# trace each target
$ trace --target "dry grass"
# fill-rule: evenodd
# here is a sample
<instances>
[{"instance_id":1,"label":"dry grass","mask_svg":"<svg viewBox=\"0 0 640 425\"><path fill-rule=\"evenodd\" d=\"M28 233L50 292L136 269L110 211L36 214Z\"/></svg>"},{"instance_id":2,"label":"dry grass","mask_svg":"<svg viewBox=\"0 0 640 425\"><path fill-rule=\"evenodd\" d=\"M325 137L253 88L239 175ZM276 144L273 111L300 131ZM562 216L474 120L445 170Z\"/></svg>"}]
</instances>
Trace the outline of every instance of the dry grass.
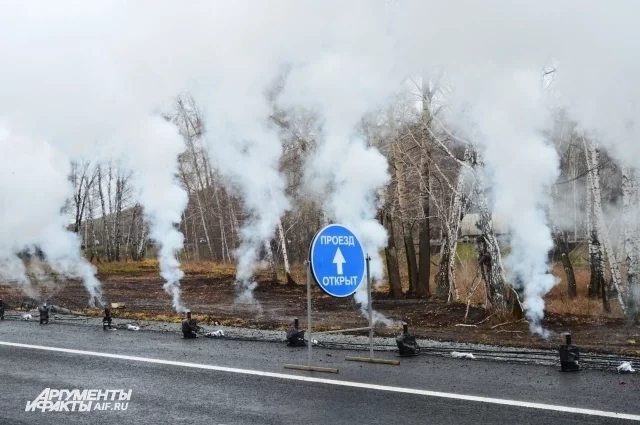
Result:
<instances>
[{"instance_id":1,"label":"dry grass","mask_svg":"<svg viewBox=\"0 0 640 425\"><path fill-rule=\"evenodd\" d=\"M96 265L99 275L139 274L140 273L154 273L159 272L158 260L146 259L141 261L134 261L101 263Z\"/></svg>"},{"instance_id":2,"label":"dry grass","mask_svg":"<svg viewBox=\"0 0 640 425\"><path fill-rule=\"evenodd\" d=\"M98 274L104 277L110 276L133 275L156 274L160 273L159 262L155 259L146 259L138 262L132 261L126 261L97 264ZM186 276L196 276L200 278L209 278L234 279L236 272L236 268L235 264L214 262L210 261L185 261L181 263L181 268ZM305 265L293 265L291 273L295 281L300 284L304 284L306 277ZM269 270L258 270L255 278L267 280L270 276ZM279 281L286 282L284 270L278 270L278 277Z\"/></svg>"},{"instance_id":3,"label":"dry grass","mask_svg":"<svg viewBox=\"0 0 640 425\"><path fill-rule=\"evenodd\" d=\"M578 249L573 254L576 264L574 268L578 293L576 298L569 298L565 273L560 263L554 266L553 273L559 280L558 284L545 296L546 311L559 314L616 317L624 317L616 300L610 300L611 312L607 314L603 308L601 299L587 297L590 275L590 269L583 259L583 249ZM459 259L456 263L456 279L460 300L466 303L467 297L472 289L474 281L477 277L478 269L475 259L475 249L463 245L462 252L458 252ZM486 296L484 286L481 284L476 286L470 298L471 305L482 305ZM435 275L437 271L437 255L432 260L430 288L431 293L435 293ZM403 282L403 290L408 291L408 274L405 260L401 262L401 278ZM388 290L388 285L384 285L378 290L383 291Z\"/></svg>"},{"instance_id":4,"label":"dry grass","mask_svg":"<svg viewBox=\"0 0 640 425\"><path fill-rule=\"evenodd\" d=\"M553 273L560 281L545 298L546 310L553 313L577 315L621 317L622 313L615 300L611 300L612 313L604 312L601 300L587 297L587 292L590 276L589 268L581 260L585 253L579 248L571 253L575 264L575 271L578 290L578 296L572 299L568 297L566 279L561 265L555 265ZM479 279L477 263L475 259L475 247L471 244L459 244L456 273L460 301L466 303L468 298L471 305L482 305L486 297L484 284L477 284ZM100 276L121 276L159 273L159 264L154 258L137 262L129 261L125 262L105 263L97 265ZM186 275L203 278L215 278L232 280L235 276L236 269L234 264L220 263L205 261L186 261L182 263L182 268ZM304 285L306 281L306 267L301 264L294 264L291 270L291 275L298 285ZM404 291L408 291L408 276L405 258L400 258L400 272ZM438 254L432 258L430 292L435 293L435 275L437 271ZM269 279L270 274L268 270L259 270L256 279ZM286 282L284 270L278 270L278 278L280 282ZM385 283L376 288L376 292L383 293L389 289ZM144 319L144 314L140 313L139 317L134 315L129 318ZM210 320L203 316L204 323Z\"/></svg>"},{"instance_id":5,"label":"dry grass","mask_svg":"<svg viewBox=\"0 0 640 425\"><path fill-rule=\"evenodd\" d=\"M567 287L566 278L563 269L559 264L554 267L554 275L561 280L551 291L545 299L547 306L547 311L561 314L584 315L589 315L613 317L623 317L622 311L619 305L615 299L609 301L612 312L606 313L603 308L601 299L587 297L590 278L590 268L583 266L575 267L574 271L576 278L576 284L579 295L575 298L569 298L567 294Z\"/></svg>"},{"instance_id":6,"label":"dry grass","mask_svg":"<svg viewBox=\"0 0 640 425\"><path fill-rule=\"evenodd\" d=\"M97 264L98 273L103 276L126 275L134 275L152 273L156 274L160 272L159 264L156 259L146 259L142 261L128 261L105 263ZM191 275L203 277L226 277L235 275L235 266L232 264L219 263L207 261L187 261L181 264L183 272L187 275Z\"/></svg>"}]
</instances>

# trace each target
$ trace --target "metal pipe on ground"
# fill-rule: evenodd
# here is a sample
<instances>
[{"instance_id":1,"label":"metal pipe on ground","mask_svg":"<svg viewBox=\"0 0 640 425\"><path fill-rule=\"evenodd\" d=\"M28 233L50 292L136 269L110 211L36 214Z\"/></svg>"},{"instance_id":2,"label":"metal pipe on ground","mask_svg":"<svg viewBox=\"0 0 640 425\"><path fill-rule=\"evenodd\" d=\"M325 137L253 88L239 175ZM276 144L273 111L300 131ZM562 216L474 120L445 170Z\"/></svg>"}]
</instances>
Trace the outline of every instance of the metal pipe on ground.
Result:
<instances>
[{"instance_id":1,"label":"metal pipe on ground","mask_svg":"<svg viewBox=\"0 0 640 425\"><path fill-rule=\"evenodd\" d=\"M580 370L580 359L579 348L575 345L572 344L571 334L567 332L566 337L566 343L559 347L559 351L561 370L563 372L575 372Z\"/></svg>"},{"instance_id":2,"label":"metal pipe on ground","mask_svg":"<svg viewBox=\"0 0 640 425\"><path fill-rule=\"evenodd\" d=\"M403 333L396 337L396 344L398 348L400 356L416 356L420 352L420 348L418 344L414 335L409 334L408 325L405 321L403 324Z\"/></svg>"},{"instance_id":3,"label":"metal pipe on ground","mask_svg":"<svg viewBox=\"0 0 640 425\"><path fill-rule=\"evenodd\" d=\"M291 328L287 332L286 336L287 342L287 346L292 347L303 347L306 345L304 337L305 331L299 329L299 318L294 318L293 324Z\"/></svg>"}]
</instances>

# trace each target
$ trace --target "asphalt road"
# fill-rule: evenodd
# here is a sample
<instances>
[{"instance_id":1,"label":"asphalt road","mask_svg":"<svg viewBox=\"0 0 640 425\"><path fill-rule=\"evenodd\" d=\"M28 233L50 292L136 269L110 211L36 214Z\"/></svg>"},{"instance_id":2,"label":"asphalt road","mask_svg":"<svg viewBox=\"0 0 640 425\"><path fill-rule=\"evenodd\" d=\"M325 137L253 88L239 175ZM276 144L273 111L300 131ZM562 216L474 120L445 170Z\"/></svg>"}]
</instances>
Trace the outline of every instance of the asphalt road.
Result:
<instances>
[{"instance_id":1,"label":"asphalt road","mask_svg":"<svg viewBox=\"0 0 640 425\"><path fill-rule=\"evenodd\" d=\"M418 423L441 424L574 424L635 423L633 419L610 417L615 413L635 415L640 421L640 376L593 371L561 373L555 367L514 365L502 363L423 356L401 359L400 367L344 361L345 355L367 355L335 350L314 349L314 365L339 368L339 374L293 371L282 368L285 363L307 364L307 348L291 349L282 344L211 339L185 340L177 333L116 331L106 333L100 328L53 323L42 327L36 322L0 321L0 424L217 424L401 424ZM26 403L34 400L46 389L90 390L123 389L132 393L126 411L102 410L83 412L25 412ZM375 353L379 358L395 358L393 353ZM598 411L578 413L573 409L588 409ZM544 404L535 408L523 403ZM467 396L479 397L470 401ZM68 350L53 351L44 348Z\"/></svg>"}]
</instances>

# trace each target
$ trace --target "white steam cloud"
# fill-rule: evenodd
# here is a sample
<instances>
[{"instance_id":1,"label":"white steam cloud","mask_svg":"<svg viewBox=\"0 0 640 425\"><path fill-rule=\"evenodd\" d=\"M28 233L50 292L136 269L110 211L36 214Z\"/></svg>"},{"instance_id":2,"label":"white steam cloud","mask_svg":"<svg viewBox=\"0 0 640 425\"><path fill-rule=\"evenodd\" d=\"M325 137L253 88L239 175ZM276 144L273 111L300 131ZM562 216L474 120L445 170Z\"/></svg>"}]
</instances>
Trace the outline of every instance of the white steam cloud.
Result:
<instances>
[{"instance_id":1,"label":"white steam cloud","mask_svg":"<svg viewBox=\"0 0 640 425\"><path fill-rule=\"evenodd\" d=\"M540 325L544 312L544 295L550 291L557 282L555 277L550 273L547 254L554 246L549 226L545 214L548 201L548 187L556 181L559 174L559 159L554 147L546 141L541 131L550 118L543 102L539 72L525 70L502 74L497 70L490 71L499 75L499 84L482 84L478 81L471 81L472 85L460 84L455 91L464 93L465 98L472 94L477 99L472 105L468 105L465 114L473 121L473 132L470 136L480 144L491 185L493 211L506 218L511 232L510 245L512 249L505 262L516 286L521 282L524 296L523 305L533 333L546 334ZM478 72L480 78L485 81L485 74Z\"/></svg>"},{"instance_id":2,"label":"white steam cloud","mask_svg":"<svg viewBox=\"0 0 640 425\"><path fill-rule=\"evenodd\" d=\"M151 117L143 121L128 138L132 144L150 142L158 149L163 149L160 154L150 154L146 149L140 149L121 158L122 162L130 169L135 170L133 182L138 192L138 197L150 222L150 236L159 244L158 257L162 276L165 280L164 289L171 295L174 309L178 312L186 311L180 297L180 281L184 275L176 258L176 252L183 248L184 236L175 227L181 220L181 214L187 203L187 194L178 184L174 176L178 173L177 157L185 147L176 127L164 119L157 117Z\"/></svg>"},{"instance_id":3,"label":"white steam cloud","mask_svg":"<svg viewBox=\"0 0 640 425\"><path fill-rule=\"evenodd\" d=\"M252 293L258 284L253 280L253 275L259 263L259 255L262 249L272 238L279 219L289 207L289 201L285 195L285 181L278 169L278 163L281 153L281 144L275 135L256 124L256 133L250 134L240 126L236 128L237 132L210 129L212 134L207 137L207 145L212 157L212 162L222 174L228 176L232 186L242 198L245 210L249 214L240 232L240 247L236 250L237 268L236 282L238 294L238 302L250 304L257 303ZM229 138L221 137L221 134L228 135Z\"/></svg>"},{"instance_id":4,"label":"white steam cloud","mask_svg":"<svg viewBox=\"0 0 640 425\"><path fill-rule=\"evenodd\" d=\"M68 160L80 157L99 160L116 158L134 171L139 197L153 225L152 236L159 245L163 274L177 310L183 309L179 296L180 269L174 256L183 240L174 227L187 200L175 182L176 158L182 147L176 131L156 115L175 95L189 90L205 113L207 147L216 165L236 186L250 217L242 232L238 279L250 295L258 249L271 237L278 219L289 207L277 164L281 151L277 138L265 125L270 111L264 94L285 66L291 67L280 102L317 110L324 119L318 149L305 170L307 185L326 196L325 213L355 230L373 259L373 277L383 274L378 252L386 242L384 231L375 220L376 191L388 181L386 160L353 131L364 114L388 103L407 77L442 69L454 86L447 121L476 140L483 150L494 208L507 217L513 233L511 259L507 265L523 280L526 312L536 332L544 309L543 297L555 283L548 272L547 253L552 241L543 212L547 202L547 187L557 177L558 157L540 133L550 127L549 102L563 104L584 129L593 130L618 159L633 158L635 168L640 168L640 133L635 122L640 86L635 80L640 70L639 36L635 18L640 6L631 0L608 3L597 1L480 2L472 1L280 1L260 2L239 0L232 2L195 1L191 2L2 2L0 17L0 118L20 143L5 143L2 161L11 162L28 142L38 149L40 166L18 168L12 185L1 181L5 221L19 224L21 231L0 223L2 274L19 283L24 272L16 261L16 250L34 243L45 245L50 262L66 274L84 277L87 288L96 288L90 268L78 257L77 240L63 231L59 209L69 191L64 179ZM547 98L541 91L542 70L549 63L557 63L557 74ZM25 213L40 216L39 226L28 226ZM32 194L27 202L15 194Z\"/></svg>"},{"instance_id":5,"label":"white steam cloud","mask_svg":"<svg viewBox=\"0 0 640 425\"><path fill-rule=\"evenodd\" d=\"M5 280L18 286L29 296L37 295L27 275L25 265L17 255L21 252L34 252L36 247L43 251L51 268L57 273L74 278L82 279L89 293L89 305L95 305L96 301L102 302L101 286L95 277L95 270L80 254L80 241L76 235L66 231L67 220L61 211L70 190L68 176L70 165L66 158L48 144L14 136L6 128L0 128L0 179L0 191L2 198L0 205L0 274ZM38 194L35 198L27 194Z\"/></svg>"},{"instance_id":6,"label":"white steam cloud","mask_svg":"<svg viewBox=\"0 0 640 425\"><path fill-rule=\"evenodd\" d=\"M137 51L129 51L134 39L124 28L115 31L110 22L121 20L123 10L116 4L87 6L73 2L66 6L43 3L37 6L4 2L0 19L3 35L0 45L0 54L10 65L0 68L0 114L12 136L19 139L3 149L3 160L18 161L23 149L36 154L23 160L33 168L16 169L11 189L23 195L19 201L5 203L8 222L24 217L23 221L0 235L0 239L5 240L8 232L13 232L12 245L5 250L15 266L14 254L24 246L37 245L43 250L48 264L61 275L83 279L91 297L90 305L102 300L100 285L95 276L95 270L80 254L80 239L66 230L67 220L59 211L72 191L67 178L72 160L87 159L98 163L113 159L134 171L134 186L151 224L151 236L158 246L161 272L166 281L165 288L172 295L174 308L178 311L184 310L179 293L179 282L182 276L175 254L182 246L183 237L174 227L179 221L187 196L173 178L177 171L177 156L184 147L176 129L157 114L168 96L164 88L174 95L177 86L167 85L163 78L154 78L145 72L145 58ZM31 223L33 215L42 215L41 222Z\"/></svg>"}]
</instances>

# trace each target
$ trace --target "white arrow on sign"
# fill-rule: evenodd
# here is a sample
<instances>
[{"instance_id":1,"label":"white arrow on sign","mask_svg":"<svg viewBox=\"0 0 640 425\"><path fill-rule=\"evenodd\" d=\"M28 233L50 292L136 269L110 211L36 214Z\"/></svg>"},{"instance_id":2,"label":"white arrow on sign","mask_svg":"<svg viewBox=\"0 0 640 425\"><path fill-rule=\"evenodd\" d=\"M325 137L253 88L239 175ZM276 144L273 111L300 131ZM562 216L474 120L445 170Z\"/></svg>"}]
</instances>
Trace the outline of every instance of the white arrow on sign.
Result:
<instances>
[{"instance_id":1,"label":"white arrow on sign","mask_svg":"<svg viewBox=\"0 0 640 425\"><path fill-rule=\"evenodd\" d=\"M333 262L337 267L337 274L342 276L343 272L343 264L346 263L345 259L340 249L341 248L338 248L334 257Z\"/></svg>"}]
</instances>

